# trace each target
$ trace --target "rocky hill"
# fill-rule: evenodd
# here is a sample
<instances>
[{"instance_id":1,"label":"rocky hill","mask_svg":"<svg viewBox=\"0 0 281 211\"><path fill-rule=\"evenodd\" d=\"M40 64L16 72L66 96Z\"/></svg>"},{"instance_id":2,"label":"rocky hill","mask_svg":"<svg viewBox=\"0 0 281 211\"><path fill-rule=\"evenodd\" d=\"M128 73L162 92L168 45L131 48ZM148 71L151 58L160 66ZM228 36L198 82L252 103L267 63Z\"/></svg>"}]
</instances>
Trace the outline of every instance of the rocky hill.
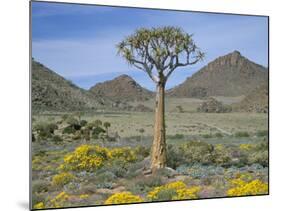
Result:
<instances>
[{"instance_id":1,"label":"rocky hill","mask_svg":"<svg viewBox=\"0 0 281 211\"><path fill-rule=\"evenodd\" d=\"M64 110L73 110L90 109L94 109L102 106L106 104L110 104L110 101L100 97L94 94L80 88L56 73L33 59L32 64L32 111L46 111L53 110L57 111Z\"/></svg>"},{"instance_id":2,"label":"rocky hill","mask_svg":"<svg viewBox=\"0 0 281 211\"><path fill-rule=\"evenodd\" d=\"M257 88L261 84L268 80L268 73L266 68L251 61L241 55L239 51L234 51L234 52L218 58L211 62L207 65L194 74L189 78L181 84L167 91L167 95L175 97L194 97L198 98L212 96L238 96L245 95Z\"/></svg>"},{"instance_id":3,"label":"rocky hill","mask_svg":"<svg viewBox=\"0 0 281 211\"><path fill-rule=\"evenodd\" d=\"M268 113L269 105L268 99L269 95L268 88L268 83L264 83L255 89L245 96L245 98L239 103L233 105L234 110L239 111L249 112Z\"/></svg>"},{"instance_id":4,"label":"rocky hill","mask_svg":"<svg viewBox=\"0 0 281 211\"><path fill-rule=\"evenodd\" d=\"M102 96L112 99L110 100L125 101L141 101L146 100L152 97L154 93L142 87L134 80L129 76L127 75L120 75L112 80L106 81L102 83L99 83L94 86L90 88L90 92L100 96Z\"/></svg>"}]
</instances>

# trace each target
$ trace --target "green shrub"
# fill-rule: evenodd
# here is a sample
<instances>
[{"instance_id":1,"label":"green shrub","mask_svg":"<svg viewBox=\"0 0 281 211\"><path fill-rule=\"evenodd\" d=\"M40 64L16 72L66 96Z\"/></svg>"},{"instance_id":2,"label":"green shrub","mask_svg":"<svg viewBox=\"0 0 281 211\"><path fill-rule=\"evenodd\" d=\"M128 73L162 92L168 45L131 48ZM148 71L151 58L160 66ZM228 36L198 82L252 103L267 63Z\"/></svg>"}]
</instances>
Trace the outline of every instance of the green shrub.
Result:
<instances>
[{"instance_id":1,"label":"green shrub","mask_svg":"<svg viewBox=\"0 0 281 211\"><path fill-rule=\"evenodd\" d=\"M70 173L66 172L62 172L62 173L57 174L52 177L52 185L56 186L61 187L72 181L76 179L75 176Z\"/></svg>"},{"instance_id":2,"label":"green shrub","mask_svg":"<svg viewBox=\"0 0 281 211\"><path fill-rule=\"evenodd\" d=\"M181 105L177 105L179 106L176 106L176 108L179 113L183 113L184 111L184 110Z\"/></svg>"},{"instance_id":3,"label":"green shrub","mask_svg":"<svg viewBox=\"0 0 281 211\"><path fill-rule=\"evenodd\" d=\"M95 127L92 131L93 138L95 139L99 138L99 135L106 132L104 129L98 126L99 127Z\"/></svg>"},{"instance_id":4,"label":"green shrub","mask_svg":"<svg viewBox=\"0 0 281 211\"><path fill-rule=\"evenodd\" d=\"M80 124L82 127L86 126L88 122L86 120L82 120L81 119Z\"/></svg>"},{"instance_id":5,"label":"green shrub","mask_svg":"<svg viewBox=\"0 0 281 211\"><path fill-rule=\"evenodd\" d=\"M117 178L115 174L110 171L108 171L104 169L101 170L96 172L97 177L96 175L96 177L98 181L106 182L113 181Z\"/></svg>"},{"instance_id":6,"label":"green shrub","mask_svg":"<svg viewBox=\"0 0 281 211\"><path fill-rule=\"evenodd\" d=\"M212 157L213 157L212 153L214 150L214 149L213 145L204 142L198 141L189 141L189 142L180 146L180 151L183 158L185 162L189 163L193 163L210 164L212 161Z\"/></svg>"},{"instance_id":7,"label":"green shrub","mask_svg":"<svg viewBox=\"0 0 281 211\"><path fill-rule=\"evenodd\" d=\"M116 176L115 174L108 170L104 168L102 168L96 172L96 176L94 178L95 183L97 184L97 188L103 188L112 189L113 187L113 181L115 181L117 177Z\"/></svg>"},{"instance_id":8,"label":"green shrub","mask_svg":"<svg viewBox=\"0 0 281 211\"><path fill-rule=\"evenodd\" d=\"M257 163L263 166L268 166L269 159L268 148L268 142L266 141L264 141L260 143L255 145L251 150L248 155L249 164L253 164Z\"/></svg>"},{"instance_id":9,"label":"green shrub","mask_svg":"<svg viewBox=\"0 0 281 211\"><path fill-rule=\"evenodd\" d=\"M136 154L142 158L144 158L148 156L149 156L150 152L150 149L143 146L137 146L135 150Z\"/></svg>"},{"instance_id":10,"label":"green shrub","mask_svg":"<svg viewBox=\"0 0 281 211\"><path fill-rule=\"evenodd\" d=\"M161 175L154 174L156 175L153 175L149 177L143 178L142 180L138 180L140 181L135 185L137 185L145 187L151 187L149 188L160 186L163 184L164 184L164 182L161 178Z\"/></svg>"},{"instance_id":11,"label":"green shrub","mask_svg":"<svg viewBox=\"0 0 281 211\"><path fill-rule=\"evenodd\" d=\"M140 175L140 173L143 169L144 165L143 167L143 162L136 162L134 163L130 163L127 168L127 172L125 177L128 179L131 179L136 177Z\"/></svg>"},{"instance_id":12,"label":"green shrub","mask_svg":"<svg viewBox=\"0 0 281 211\"><path fill-rule=\"evenodd\" d=\"M224 137L223 136L223 134L221 133L215 133L215 137L220 138Z\"/></svg>"},{"instance_id":13,"label":"green shrub","mask_svg":"<svg viewBox=\"0 0 281 211\"><path fill-rule=\"evenodd\" d=\"M32 196L32 205L35 205L41 202L46 200L46 198L45 193L33 193Z\"/></svg>"},{"instance_id":14,"label":"green shrub","mask_svg":"<svg viewBox=\"0 0 281 211\"><path fill-rule=\"evenodd\" d=\"M67 114L63 114L61 117L62 120L65 121L69 118L69 115Z\"/></svg>"},{"instance_id":15,"label":"green shrub","mask_svg":"<svg viewBox=\"0 0 281 211\"><path fill-rule=\"evenodd\" d=\"M95 123L93 122L89 122L86 126L87 129L92 130L95 125Z\"/></svg>"},{"instance_id":16,"label":"green shrub","mask_svg":"<svg viewBox=\"0 0 281 211\"><path fill-rule=\"evenodd\" d=\"M80 131L78 131L78 133L77 131L73 137L73 140L78 140L82 139L82 137Z\"/></svg>"},{"instance_id":17,"label":"green shrub","mask_svg":"<svg viewBox=\"0 0 281 211\"><path fill-rule=\"evenodd\" d=\"M218 164L224 166L230 166L231 164L231 155L229 151L224 145L219 144L215 146L214 151L212 154L213 154L212 159L215 164Z\"/></svg>"},{"instance_id":18,"label":"green shrub","mask_svg":"<svg viewBox=\"0 0 281 211\"><path fill-rule=\"evenodd\" d=\"M164 177L173 178L171 177L175 176L175 172L173 172L173 170L166 168L161 168L157 170L156 170L154 174L157 176L158 175L160 177Z\"/></svg>"},{"instance_id":19,"label":"green shrub","mask_svg":"<svg viewBox=\"0 0 281 211\"><path fill-rule=\"evenodd\" d=\"M64 141L63 140L59 135L55 135L52 137L52 141L56 143L60 143Z\"/></svg>"},{"instance_id":20,"label":"green shrub","mask_svg":"<svg viewBox=\"0 0 281 211\"><path fill-rule=\"evenodd\" d=\"M168 139L183 139L184 137L184 135L182 134L177 134L173 135L170 135L169 134Z\"/></svg>"},{"instance_id":21,"label":"green shrub","mask_svg":"<svg viewBox=\"0 0 281 211\"><path fill-rule=\"evenodd\" d=\"M99 183L95 186L99 189L113 189L113 182L102 182L100 183Z\"/></svg>"},{"instance_id":22,"label":"green shrub","mask_svg":"<svg viewBox=\"0 0 281 211\"><path fill-rule=\"evenodd\" d=\"M210 134L203 134L202 137L205 138L212 138L212 135Z\"/></svg>"},{"instance_id":23,"label":"green shrub","mask_svg":"<svg viewBox=\"0 0 281 211\"><path fill-rule=\"evenodd\" d=\"M117 177L121 178L125 177L126 173L127 173L128 163L124 163L124 161L118 159L114 160L109 164L104 167L104 168L108 169L106 170L112 173Z\"/></svg>"},{"instance_id":24,"label":"green shrub","mask_svg":"<svg viewBox=\"0 0 281 211\"><path fill-rule=\"evenodd\" d=\"M48 182L41 180L36 180L32 182L32 192L34 193L38 192L36 193L48 192L50 184Z\"/></svg>"},{"instance_id":25,"label":"green shrub","mask_svg":"<svg viewBox=\"0 0 281 211\"><path fill-rule=\"evenodd\" d=\"M175 169L182 164L184 160L183 155L182 155L180 150L172 145L168 145L167 150L167 166L172 168Z\"/></svg>"},{"instance_id":26,"label":"green shrub","mask_svg":"<svg viewBox=\"0 0 281 211\"><path fill-rule=\"evenodd\" d=\"M255 146L254 145L254 150L259 151L268 151L268 141L264 141L260 143Z\"/></svg>"},{"instance_id":27,"label":"green shrub","mask_svg":"<svg viewBox=\"0 0 281 211\"><path fill-rule=\"evenodd\" d=\"M54 133L54 131L58 129L58 126L56 124L52 123L40 123L38 124L33 128L37 131L37 132L40 138L47 138L51 137Z\"/></svg>"},{"instance_id":28,"label":"green shrub","mask_svg":"<svg viewBox=\"0 0 281 211\"><path fill-rule=\"evenodd\" d=\"M107 129L111 126L110 122L104 122L103 126Z\"/></svg>"},{"instance_id":29,"label":"green shrub","mask_svg":"<svg viewBox=\"0 0 281 211\"><path fill-rule=\"evenodd\" d=\"M257 163L263 166L268 166L268 161L269 163L268 159L269 155L268 156L268 151L260 151L250 154L248 160L249 158L249 164L255 164Z\"/></svg>"},{"instance_id":30,"label":"green shrub","mask_svg":"<svg viewBox=\"0 0 281 211\"><path fill-rule=\"evenodd\" d=\"M98 119L94 121L94 126L98 127L102 126L102 121Z\"/></svg>"},{"instance_id":31,"label":"green shrub","mask_svg":"<svg viewBox=\"0 0 281 211\"><path fill-rule=\"evenodd\" d=\"M249 137L250 136L248 132L244 131L240 131L238 132L237 132L234 134L236 138L237 137Z\"/></svg>"},{"instance_id":32,"label":"green shrub","mask_svg":"<svg viewBox=\"0 0 281 211\"><path fill-rule=\"evenodd\" d=\"M161 178L161 177L157 175L153 175L151 176L142 178L138 178L127 184L126 185L128 190L135 194L144 194L150 191L151 189L164 184L164 182Z\"/></svg>"},{"instance_id":33,"label":"green shrub","mask_svg":"<svg viewBox=\"0 0 281 211\"><path fill-rule=\"evenodd\" d=\"M141 134L145 132L146 131L142 128L141 128L138 130Z\"/></svg>"},{"instance_id":34,"label":"green shrub","mask_svg":"<svg viewBox=\"0 0 281 211\"><path fill-rule=\"evenodd\" d=\"M52 133L53 134L55 130L59 129L58 128L57 124L53 123L51 123L47 125L47 127L51 134Z\"/></svg>"},{"instance_id":35,"label":"green shrub","mask_svg":"<svg viewBox=\"0 0 281 211\"><path fill-rule=\"evenodd\" d=\"M259 137L263 137L268 136L268 130L259 130L261 131L257 131L256 135Z\"/></svg>"},{"instance_id":36,"label":"green shrub","mask_svg":"<svg viewBox=\"0 0 281 211\"><path fill-rule=\"evenodd\" d=\"M65 127L62 132L64 134L73 134L77 131L73 128L74 127L70 125L66 127Z\"/></svg>"},{"instance_id":37,"label":"green shrub","mask_svg":"<svg viewBox=\"0 0 281 211\"><path fill-rule=\"evenodd\" d=\"M155 201L167 201L172 200L176 195L177 197L177 191L174 189L161 189L158 194L157 196L157 200Z\"/></svg>"}]
</instances>

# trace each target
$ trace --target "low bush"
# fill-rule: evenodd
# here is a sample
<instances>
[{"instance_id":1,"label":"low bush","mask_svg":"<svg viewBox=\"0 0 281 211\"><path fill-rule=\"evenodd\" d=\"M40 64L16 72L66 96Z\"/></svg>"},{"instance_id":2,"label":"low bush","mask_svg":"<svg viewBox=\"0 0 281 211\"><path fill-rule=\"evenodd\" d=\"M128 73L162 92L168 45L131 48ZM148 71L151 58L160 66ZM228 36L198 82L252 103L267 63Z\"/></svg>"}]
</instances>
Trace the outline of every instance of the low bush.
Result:
<instances>
[{"instance_id":1,"label":"low bush","mask_svg":"<svg viewBox=\"0 0 281 211\"><path fill-rule=\"evenodd\" d=\"M96 173L95 179L99 182L108 182L113 181L117 178L115 174L110 171L107 171L106 169L102 169L104 170L98 171Z\"/></svg>"},{"instance_id":2,"label":"low bush","mask_svg":"<svg viewBox=\"0 0 281 211\"><path fill-rule=\"evenodd\" d=\"M234 179L230 181L232 187L227 191L227 195L230 196L239 196L256 195L267 194L268 192L268 184L261 181L257 179L252 181L248 182L240 178L236 179Z\"/></svg>"},{"instance_id":3,"label":"low bush","mask_svg":"<svg viewBox=\"0 0 281 211\"><path fill-rule=\"evenodd\" d=\"M98 188L99 189L113 189L113 182L101 182L95 186Z\"/></svg>"},{"instance_id":4,"label":"low bush","mask_svg":"<svg viewBox=\"0 0 281 211\"><path fill-rule=\"evenodd\" d=\"M49 203L51 208L59 208L64 207L66 206L68 201L70 197L70 195L63 191L63 192L60 193L52 199L51 199Z\"/></svg>"},{"instance_id":5,"label":"low bush","mask_svg":"<svg viewBox=\"0 0 281 211\"><path fill-rule=\"evenodd\" d=\"M35 209L44 209L45 207L44 203L42 202L40 202L36 204L32 207Z\"/></svg>"},{"instance_id":6,"label":"low bush","mask_svg":"<svg viewBox=\"0 0 281 211\"><path fill-rule=\"evenodd\" d=\"M203 134L202 137L205 138L212 138L212 135L210 134Z\"/></svg>"},{"instance_id":7,"label":"low bush","mask_svg":"<svg viewBox=\"0 0 281 211\"><path fill-rule=\"evenodd\" d=\"M250 136L248 132L244 131L241 131L237 132L233 135L236 137L249 137Z\"/></svg>"},{"instance_id":8,"label":"low bush","mask_svg":"<svg viewBox=\"0 0 281 211\"><path fill-rule=\"evenodd\" d=\"M181 152L178 148L173 146L174 145L168 145L167 150L167 166L172 168L175 169L179 166L184 162L184 158L181 153Z\"/></svg>"},{"instance_id":9,"label":"low bush","mask_svg":"<svg viewBox=\"0 0 281 211\"><path fill-rule=\"evenodd\" d=\"M65 170L79 170L92 171L100 168L107 163L111 164L114 162L118 162L118 166L131 162L135 162L137 159L135 151L130 148L126 147L118 148L113 148L111 149L94 145L82 145L76 148L74 152L70 153L64 157L64 163L60 165L60 169ZM114 165L112 165L112 170Z\"/></svg>"},{"instance_id":10,"label":"low bush","mask_svg":"<svg viewBox=\"0 0 281 211\"><path fill-rule=\"evenodd\" d=\"M223 166L229 166L233 163L231 163L232 158L228 148L221 144L217 144L214 148L214 150L212 154L212 157L213 163Z\"/></svg>"},{"instance_id":11,"label":"low bush","mask_svg":"<svg viewBox=\"0 0 281 211\"><path fill-rule=\"evenodd\" d=\"M241 144L239 147L242 152L245 151L245 154L247 154L247 164L251 165L257 163L265 167L269 166L268 165L268 160L269 156L268 151L268 143L267 141L263 141L263 142L253 145L255 144Z\"/></svg>"},{"instance_id":12,"label":"low bush","mask_svg":"<svg viewBox=\"0 0 281 211\"><path fill-rule=\"evenodd\" d=\"M76 132L76 131L73 126L69 125L70 126L65 127L62 132L64 134L72 134Z\"/></svg>"},{"instance_id":13,"label":"low bush","mask_svg":"<svg viewBox=\"0 0 281 211\"><path fill-rule=\"evenodd\" d=\"M128 162L127 162L123 159L113 159L115 160L111 160L110 163L107 164L104 168L108 169L108 171L109 171L115 175L116 177L123 178L126 176L128 168Z\"/></svg>"},{"instance_id":14,"label":"low bush","mask_svg":"<svg viewBox=\"0 0 281 211\"><path fill-rule=\"evenodd\" d=\"M257 163L263 166L268 166L269 161L268 159L269 155L267 150L263 151L254 152L250 154L249 153L248 164L253 164Z\"/></svg>"},{"instance_id":15,"label":"low bush","mask_svg":"<svg viewBox=\"0 0 281 211\"><path fill-rule=\"evenodd\" d=\"M135 151L136 155L140 157L140 158L144 158L148 156L149 156L150 152L150 148L142 146L137 146L135 149Z\"/></svg>"},{"instance_id":16,"label":"low bush","mask_svg":"<svg viewBox=\"0 0 281 211\"><path fill-rule=\"evenodd\" d=\"M102 127L96 126L98 127L94 127L92 130L92 135L94 139L98 139L100 134L105 134L106 130L105 131Z\"/></svg>"},{"instance_id":17,"label":"low bush","mask_svg":"<svg viewBox=\"0 0 281 211\"><path fill-rule=\"evenodd\" d=\"M151 201L162 201L175 200L190 199L194 199L198 198L198 194L201 188L199 186L187 187L185 183L181 181L177 181L175 182L169 183L155 188L147 194L147 198Z\"/></svg>"},{"instance_id":18,"label":"low bush","mask_svg":"<svg viewBox=\"0 0 281 211\"><path fill-rule=\"evenodd\" d=\"M173 135L168 135L167 138L170 139L183 139L184 137L184 135L182 134L177 134Z\"/></svg>"},{"instance_id":19,"label":"low bush","mask_svg":"<svg viewBox=\"0 0 281 211\"><path fill-rule=\"evenodd\" d=\"M181 174L190 176L193 178L197 179L210 178L213 176L219 175L223 175L225 170L223 167L214 165L206 165L198 164L188 165L184 164L186 165L182 165L177 168L176 171Z\"/></svg>"},{"instance_id":20,"label":"low bush","mask_svg":"<svg viewBox=\"0 0 281 211\"><path fill-rule=\"evenodd\" d=\"M81 119L80 124L82 127L86 126L88 122L86 120L82 120Z\"/></svg>"},{"instance_id":21,"label":"low bush","mask_svg":"<svg viewBox=\"0 0 281 211\"><path fill-rule=\"evenodd\" d=\"M220 138L224 137L223 136L223 134L221 133L217 133L219 132L215 133L215 137Z\"/></svg>"},{"instance_id":22,"label":"low bush","mask_svg":"<svg viewBox=\"0 0 281 211\"><path fill-rule=\"evenodd\" d=\"M121 193L116 193L110 196L104 203L105 204L119 204L134 203L143 202L144 200L139 196L135 195L130 192L119 192Z\"/></svg>"},{"instance_id":23,"label":"low bush","mask_svg":"<svg viewBox=\"0 0 281 211\"><path fill-rule=\"evenodd\" d=\"M51 137L54 133L54 131L58 129L58 126L56 124L52 123L40 123L36 125L35 124L34 130L37 131L39 138L47 138Z\"/></svg>"},{"instance_id":24,"label":"low bush","mask_svg":"<svg viewBox=\"0 0 281 211\"><path fill-rule=\"evenodd\" d=\"M52 184L55 186L61 187L74 180L75 178L75 176L70 173L66 172L61 172L63 173L58 174L54 176L53 176L52 180Z\"/></svg>"},{"instance_id":25,"label":"low bush","mask_svg":"<svg viewBox=\"0 0 281 211\"><path fill-rule=\"evenodd\" d=\"M199 141L190 141L184 144L183 144L178 147L170 145L168 145L167 150L167 166L175 169L184 164L193 165L199 163L203 165L217 165L225 167L229 167L233 165L240 167L247 165L251 165L256 163L261 165L265 167L268 166L268 141L263 141L258 144L248 144L232 145L228 145L218 144L214 145Z\"/></svg>"},{"instance_id":26,"label":"low bush","mask_svg":"<svg viewBox=\"0 0 281 211\"><path fill-rule=\"evenodd\" d=\"M63 140L59 135L55 135L52 137L52 141L55 143L59 143L63 142Z\"/></svg>"},{"instance_id":27,"label":"low bush","mask_svg":"<svg viewBox=\"0 0 281 211\"><path fill-rule=\"evenodd\" d=\"M128 189L132 192L136 194L144 194L150 191L154 188L158 186L160 186L164 184L164 182L160 175L153 175L152 176L141 178L139 178L135 180L134 179L132 184L131 182L128 186Z\"/></svg>"},{"instance_id":28,"label":"low bush","mask_svg":"<svg viewBox=\"0 0 281 211\"><path fill-rule=\"evenodd\" d=\"M195 163L208 164L212 163L213 158L212 153L214 150L214 149L213 145L204 142L198 141L189 141L188 143L181 145L179 149L181 153L180 153L186 163Z\"/></svg>"},{"instance_id":29,"label":"low bush","mask_svg":"<svg viewBox=\"0 0 281 211\"><path fill-rule=\"evenodd\" d=\"M69 118L69 115L67 114L63 114L61 117L62 120L65 121Z\"/></svg>"},{"instance_id":30,"label":"low bush","mask_svg":"<svg viewBox=\"0 0 281 211\"><path fill-rule=\"evenodd\" d=\"M256 135L259 137L263 137L268 136L268 130L260 130L258 131L257 131Z\"/></svg>"},{"instance_id":31,"label":"low bush","mask_svg":"<svg viewBox=\"0 0 281 211\"><path fill-rule=\"evenodd\" d=\"M36 180L32 182L32 192L35 193L48 192L49 188L49 183L45 181L41 180Z\"/></svg>"}]
</instances>

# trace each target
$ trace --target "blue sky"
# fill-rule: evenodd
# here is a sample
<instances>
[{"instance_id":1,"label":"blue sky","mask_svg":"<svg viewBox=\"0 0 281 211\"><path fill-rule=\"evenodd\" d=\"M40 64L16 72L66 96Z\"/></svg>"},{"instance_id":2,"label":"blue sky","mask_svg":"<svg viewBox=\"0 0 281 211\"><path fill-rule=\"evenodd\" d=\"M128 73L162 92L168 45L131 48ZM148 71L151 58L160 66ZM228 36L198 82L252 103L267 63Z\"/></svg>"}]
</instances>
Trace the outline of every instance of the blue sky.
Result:
<instances>
[{"instance_id":1,"label":"blue sky","mask_svg":"<svg viewBox=\"0 0 281 211\"><path fill-rule=\"evenodd\" d=\"M59 74L72 81L80 87L87 89L98 82L112 79L121 74L128 74L144 87L153 90L155 86L148 77L143 72L128 65L122 58L117 55L116 44L140 27L157 27L169 25L180 27L188 33L193 34L193 38L196 43L206 55L205 60L199 64L194 65L181 68L175 71L168 82L167 88L170 88L184 81L184 80L209 62L218 57L229 53L235 50L240 51L242 55L259 64L267 66L268 62L268 35L267 31L268 25L266 17L231 15L190 12L182 12L158 10L138 9L70 4L54 3L32 2L32 56L38 61L42 63Z\"/></svg>"}]
</instances>

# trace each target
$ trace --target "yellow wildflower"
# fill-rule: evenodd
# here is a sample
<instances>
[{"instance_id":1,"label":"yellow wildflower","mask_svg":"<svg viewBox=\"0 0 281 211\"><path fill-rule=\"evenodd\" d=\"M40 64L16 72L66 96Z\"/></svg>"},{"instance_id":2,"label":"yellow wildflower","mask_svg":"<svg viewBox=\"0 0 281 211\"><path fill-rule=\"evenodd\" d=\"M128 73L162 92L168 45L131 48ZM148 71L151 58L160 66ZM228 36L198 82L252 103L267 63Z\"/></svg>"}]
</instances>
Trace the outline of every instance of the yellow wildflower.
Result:
<instances>
[{"instance_id":1,"label":"yellow wildflower","mask_svg":"<svg viewBox=\"0 0 281 211\"><path fill-rule=\"evenodd\" d=\"M83 194L78 197L81 199L86 199L90 196L87 194Z\"/></svg>"},{"instance_id":2,"label":"yellow wildflower","mask_svg":"<svg viewBox=\"0 0 281 211\"><path fill-rule=\"evenodd\" d=\"M40 202L36 204L32 207L35 209L44 209L45 207L43 202Z\"/></svg>"},{"instance_id":3,"label":"yellow wildflower","mask_svg":"<svg viewBox=\"0 0 281 211\"><path fill-rule=\"evenodd\" d=\"M132 203L143 202L143 200L140 196L134 195L130 192L119 192L121 193L116 193L110 196L104 203L105 204L121 204Z\"/></svg>"},{"instance_id":4,"label":"yellow wildflower","mask_svg":"<svg viewBox=\"0 0 281 211\"><path fill-rule=\"evenodd\" d=\"M253 146L252 144L240 144L239 147L241 150L247 150L245 151L250 150L254 147Z\"/></svg>"},{"instance_id":5,"label":"yellow wildflower","mask_svg":"<svg viewBox=\"0 0 281 211\"><path fill-rule=\"evenodd\" d=\"M55 208L63 207L65 203L69 198L69 195L67 193L63 192L60 193L54 198L49 202L51 202L51 206Z\"/></svg>"},{"instance_id":6,"label":"yellow wildflower","mask_svg":"<svg viewBox=\"0 0 281 211\"><path fill-rule=\"evenodd\" d=\"M254 195L267 194L268 192L268 184L261 181L257 179L250 182L246 182L241 179L236 179L231 181L231 182L234 186L235 187L231 188L227 191L227 195L230 196L237 196Z\"/></svg>"},{"instance_id":7,"label":"yellow wildflower","mask_svg":"<svg viewBox=\"0 0 281 211\"><path fill-rule=\"evenodd\" d=\"M105 147L101 147L96 145L80 145L82 146L76 148L75 151L69 154L64 157L64 163L60 165L59 169L62 170L84 170L89 171L97 169L103 166L107 161L111 161L115 159L120 159L124 161L125 162L132 162L136 161L137 158L134 151L127 147L110 149Z\"/></svg>"},{"instance_id":8,"label":"yellow wildflower","mask_svg":"<svg viewBox=\"0 0 281 211\"><path fill-rule=\"evenodd\" d=\"M52 179L52 184L56 186L62 186L66 184L75 179L75 178L72 174L67 172L62 172L64 173L61 173L57 175L55 175Z\"/></svg>"},{"instance_id":9,"label":"yellow wildflower","mask_svg":"<svg viewBox=\"0 0 281 211\"><path fill-rule=\"evenodd\" d=\"M187 187L185 183L181 181L177 181L175 182L169 183L155 188L147 194L147 198L150 200L154 201L155 200L161 200L161 198L159 198L162 192L169 191L171 191L172 195L170 199L174 200L189 199L193 199L198 198L198 192L199 192L201 188L197 186L191 187Z\"/></svg>"}]
</instances>

